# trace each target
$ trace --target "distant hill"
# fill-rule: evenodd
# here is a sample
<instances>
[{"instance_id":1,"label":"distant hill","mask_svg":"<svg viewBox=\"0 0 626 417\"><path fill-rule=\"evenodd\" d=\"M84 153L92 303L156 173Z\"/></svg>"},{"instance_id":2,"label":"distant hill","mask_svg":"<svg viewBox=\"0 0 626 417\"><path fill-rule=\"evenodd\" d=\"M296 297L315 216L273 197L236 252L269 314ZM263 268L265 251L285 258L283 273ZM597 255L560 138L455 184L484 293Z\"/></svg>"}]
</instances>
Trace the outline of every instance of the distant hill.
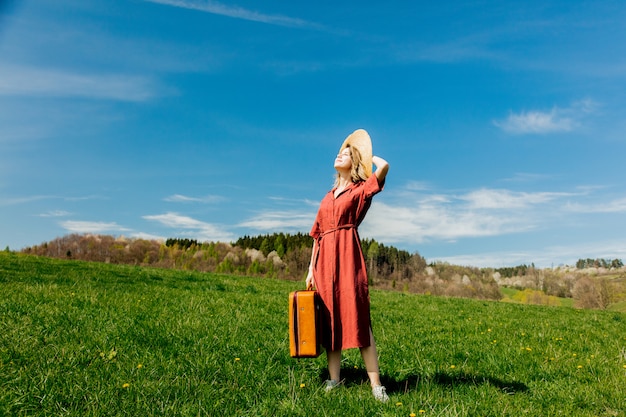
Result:
<instances>
[{"instance_id":1,"label":"distant hill","mask_svg":"<svg viewBox=\"0 0 626 417\"><path fill-rule=\"evenodd\" d=\"M626 301L626 270L620 260L582 260L577 264L585 268L570 267L540 269L531 264L505 268L480 268L437 262L428 264L418 252L412 253L382 244L372 239L365 239L361 242L368 269L370 285L377 288L416 293L469 298L498 300L504 297L501 288L506 287L522 290L531 289L534 293L513 301L524 303L553 304L554 297L571 299L576 307L584 308L607 309ZM199 242L193 239L173 238L162 241L88 234L71 234L34 246L23 249L22 253L58 258L198 271L297 280L305 280L311 256L312 238L305 234L276 233L256 236L243 236L233 243L213 242Z\"/></svg>"}]
</instances>

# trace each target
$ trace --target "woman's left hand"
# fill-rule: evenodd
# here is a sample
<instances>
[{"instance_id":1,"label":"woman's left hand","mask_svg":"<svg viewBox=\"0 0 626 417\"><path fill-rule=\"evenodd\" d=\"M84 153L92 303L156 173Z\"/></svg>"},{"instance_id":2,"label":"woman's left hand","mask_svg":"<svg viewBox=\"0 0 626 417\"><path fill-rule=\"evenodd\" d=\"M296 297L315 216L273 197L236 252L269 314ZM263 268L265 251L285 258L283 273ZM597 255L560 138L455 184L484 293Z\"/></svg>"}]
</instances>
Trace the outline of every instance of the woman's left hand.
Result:
<instances>
[{"instance_id":1,"label":"woman's left hand","mask_svg":"<svg viewBox=\"0 0 626 417\"><path fill-rule=\"evenodd\" d=\"M385 160L382 158L377 156L373 156L372 159L373 164L376 166L376 171L373 173L375 174L377 178L379 183L383 183L384 180L388 172L389 168L389 163Z\"/></svg>"}]
</instances>

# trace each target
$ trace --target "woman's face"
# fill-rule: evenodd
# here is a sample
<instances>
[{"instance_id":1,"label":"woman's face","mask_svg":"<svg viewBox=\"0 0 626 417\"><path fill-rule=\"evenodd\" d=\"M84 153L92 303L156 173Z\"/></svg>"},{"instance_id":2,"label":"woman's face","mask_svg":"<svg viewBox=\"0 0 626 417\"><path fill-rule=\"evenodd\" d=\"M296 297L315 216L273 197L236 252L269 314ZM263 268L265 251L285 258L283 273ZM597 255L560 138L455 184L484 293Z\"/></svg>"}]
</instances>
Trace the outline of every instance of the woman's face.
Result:
<instances>
[{"instance_id":1,"label":"woman's face","mask_svg":"<svg viewBox=\"0 0 626 417\"><path fill-rule=\"evenodd\" d=\"M334 167L338 170L350 170L352 167L351 152L349 146L337 155L335 160Z\"/></svg>"}]
</instances>

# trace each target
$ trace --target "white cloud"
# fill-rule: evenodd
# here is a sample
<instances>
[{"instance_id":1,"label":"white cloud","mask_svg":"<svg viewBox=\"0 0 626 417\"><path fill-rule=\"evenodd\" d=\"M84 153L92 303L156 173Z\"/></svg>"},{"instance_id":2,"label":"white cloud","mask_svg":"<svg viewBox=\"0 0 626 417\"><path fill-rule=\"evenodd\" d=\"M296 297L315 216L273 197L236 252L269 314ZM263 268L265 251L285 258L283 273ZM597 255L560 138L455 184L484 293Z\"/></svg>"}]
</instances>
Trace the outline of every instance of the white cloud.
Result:
<instances>
[{"instance_id":1,"label":"white cloud","mask_svg":"<svg viewBox=\"0 0 626 417\"><path fill-rule=\"evenodd\" d=\"M570 132L580 127L584 118L590 114L594 113L599 106L597 103L589 99L585 99L572 103L570 107L564 108L555 107L548 112L536 110L528 111L523 111L519 113L510 113L507 119L499 121L493 121L494 125L511 134L543 134L561 132Z\"/></svg>"},{"instance_id":2,"label":"white cloud","mask_svg":"<svg viewBox=\"0 0 626 417\"><path fill-rule=\"evenodd\" d=\"M432 241L455 241L459 239L504 235L524 232L539 227L545 220L545 208L559 203L562 198L577 195L570 193L548 192L518 192L500 189L480 189L458 195L454 193L444 194L429 194L425 187L420 184L410 183L404 188L393 193L385 202L375 199L366 219L360 228L361 236L395 244L399 243L416 244ZM249 228L264 231L281 231L286 230L309 231L316 214L305 210L295 211L269 211L260 213L256 216L237 225L238 227Z\"/></svg>"},{"instance_id":3,"label":"white cloud","mask_svg":"<svg viewBox=\"0 0 626 417\"><path fill-rule=\"evenodd\" d=\"M68 231L74 233L101 233L124 232L131 230L123 227L114 222L102 222L80 221L75 221L69 220L60 223L61 226Z\"/></svg>"},{"instance_id":4,"label":"white cloud","mask_svg":"<svg viewBox=\"0 0 626 417\"><path fill-rule=\"evenodd\" d=\"M528 265L533 263L538 267L545 267L549 265L541 263L545 254L538 252L490 252L486 253L482 253L452 256L436 257L427 261L432 262L436 261L445 262L455 265L471 266L476 267L492 267L494 268L520 265L524 264Z\"/></svg>"},{"instance_id":5,"label":"white cloud","mask_svg":"<svg viewBox=\"0 0 626 417\"><path fill-rule=\"evenodd\" d=\"M378 240L396 243L401 242L413 244L432 240L455 241L462 238L493 236L522 232L535 226L530 219L520 216L513 216L506 213L495 214L482 211L474 211L456 202L452 204L419 204L413 207L390 205L379 202L374 202L366 219L360 229L363 236L373 237Z\"/></svg>"},{"instance_id":6,"label":"white cloud","mask_svg":"<svg viewBox=\"0 0 626 417\"><path fill-rule=\"evenodd\" d=\"M410 181L406 184L405 188L411 191L422 191L429 190L431 187L429 183L424 181Z\"/></svg>"},{"instance_id":7,"label":"white cloud","mask_svg":"<svg viewBox=\"0 0 626 417\"><path fill-rule=\"evenodd\" d=\"M166 238L162 236L142 232L138 232L136 233L131 233L130 236L134 238L148 240L153 240L159 242L165 242Z\"/></svg>"},{"instance_id":8,"label":"white cloud","mask_svg":"<svg viewBox=\"0 0 626 417\"><path fill-rule=\"evenodd\" d=\"M494 124L507 132L517 134L565 132L573 130L578 123L569 117L560 115L558 109L554 109L550 112L533 111L527 112L522 112L518 114L511 113L505 121L494 121Z\"/></svg>"},{"instance_id":9,"label":"white cloud","mask_svg":"<svg viewBox=\"0 0 626 417\"><path fill-rule=\"evenodd\" d=\"M567 205L566 207L569 211L583 213L621 213L626 212L626 197L617 199L603 203L584 204L578 203L572 203Z\"/></svg>"},{"instance_id":10,"label":"white cloud","mask_svg":"<svg viewBox=\"0 0 626 417\"><path fill-rule=\"evenodd\" d=\"M315 201L308 199L302 199L290 198L275 196L269 196L268 199L274 202L284 205L296 205L300 206L303 205L318 208L320 201Z\"/></svg>"},{"instance_id":11,"label":"white cloud","mask_svg":"<svg viewBox=\"0 0 626 417\"><path fill-rule=\"evenodd\" d=\"M47 200L59 200L59 199L67 201L79 201L99 199L103 199L103 197L97 196L73 197L65 197L50 195L31 195L33 196L17 197L12 197L0 198L0 206L8 206L24 204L40 201Z\"/></svg>"},{"instance_id":12,"label":"white cloud","mask_svg":"<svg viewBox=\"0 0 626 417\"><path fill-rule=\"evenodd\" d=\"M196 0L146 0L146 1L170 6L188 9L245 20L280 26L300 28L305 28L322 29L321 25L309 22L301 19L280 15L273 15L261 13L239 7L227 5L214 1L208 0L204 1Z\"/></svg>"},{"instance_id":13,"label":"white cloud","mask_svg":"<svg viewBox=\"0 0 626 417\"><path fill-rule=\"evenodd\" d=\"M0 66L0 96L41 96L64 97L77 97L123 101L145 101L158 95L160 89L153 80L142 76L80 73L53 69L44 69L22 66Z\"/></svg>"},{"instance_id":14,"label":"white cloud","mask_svg":"<svg viewBox=\"0 0 626 417\"><path fill-rule=\"evenodd\" d=\"M51 196L38 195L38 196L19 197L5 198L0 198L0 206L7 206L23 204L47 199L52 198Z\"/></svg>"},{"instance_id":15,"label":"white cloud","mask_svg":"<svg viewBox=\"0 0 626 417\"><path fill-rule=\"evenodd\" d=\"M71 213L66 211L60 210L53 210L55 211L51 211L44 213L40 214L39 217L45 217L43 218L52 217L64 217L70 215L71 215Z\"/></svg>"},{"instance_id":16,"label":"white cloud","mask_svg":"<svg viewBox=\"0 0 626 417\"><path fill-rule=\"evenodd\" d=\"M142 217L147 220L156 221L168 227L175 228L190 229L201 228L207 224L205 223L187 216L183 216L176 213L169 212L169 213L158 215L147 215Z\"/></svg>"},{"instance_id":17,"label":"white cloud","mask_svg":"<svg viewBox=\"0 0 626 417\"><path fill-rule=\"evenodd\" d=\"M247 227L259 230L268 231L274 230L278 231L285 230L309 231L315 219L315 213L310 213L295 211L272 211L261 213L255 217L239 224L240 227Z\"/></svg>"},{"instance_id":18,"label":"white cloud","mask_svg":"<svg viewBox=\"0 0 626 417\"><path fill-rule=\"evenodd\" d=\"M183 203L215 203L220 202L225 200L225 198L220 196L214 195L210 195L202 197L192 197L186 196L179 194L175 194L165 198L164 201L168 202Z\"/></svg>"},{"instance_id":19,"label":"white cloud","mask_svg":"<svg viewBox=\"0 0 626 417\"><path fill-rule=\"evenodd\" d=\"M414 191L409 187L397 192L385 201L375 200L366 219L360 229L363 236L394 243L416 244L431 241L455 241L459 239L504 235L524 232L541 227L547 221L548 217L562 213L561 205L563 198L575 196L580 194L557 192L519 192L502 189L482 189L470 191L462 194L450 193L429 194L425 191Z\"/></svg>"},{"instance_id":20,"label":"white cloud","mask_svg":"<svg viewBox=\"0 0 626 417\"><path fill-rule=\"evenodd\" d=\"M572 195L567 193L543 192L527 193L529 192L515 192L507 190L485 189L470 192L459 198L469 203L469 208L482 209L505 209L522 208L551 201L561 197Z\"/></svg>"},{"instance_id":21,"label":"white cloud","mask_svg":"<svg viewBox=\"0 0 626 417\"><path fill-rule=\"evenodd\" d=\"M228 232L213 224L208 223L172 212L159 215L150 215L142 216L144 219L157 222L171 229L175 229L175 233L190 237L202 241L232 241L235 237L232 233Z\"/></svg>"}]
</instances>

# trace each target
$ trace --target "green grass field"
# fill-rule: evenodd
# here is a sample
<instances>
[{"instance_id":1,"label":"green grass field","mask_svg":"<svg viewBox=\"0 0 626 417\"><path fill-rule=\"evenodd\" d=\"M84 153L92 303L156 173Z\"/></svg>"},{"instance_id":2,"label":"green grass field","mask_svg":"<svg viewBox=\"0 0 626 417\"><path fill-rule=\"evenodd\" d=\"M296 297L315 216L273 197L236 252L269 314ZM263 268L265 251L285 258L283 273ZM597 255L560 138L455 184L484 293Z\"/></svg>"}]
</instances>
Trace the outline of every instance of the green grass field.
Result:
<instances>
[{"instance_id":1,"label":"green grass field","mask_svg":"<svg viewBox=\"0 0 626 417\"><path fill-rule=\"evenodd\" d=\"M626 416L626 315L619 313L412 295L372 290L372 314L381 360L381 370L392 401L384 405L372 399L358 350L345 351L343 366L344 385L327 395L321 386L326 377L324 357L300 361L289 358L287 312L288 292L302 288L303 283L135 267L56 260L4 253L0 257L0 416L478 416Z\"/></svg>"}]
</instances>

